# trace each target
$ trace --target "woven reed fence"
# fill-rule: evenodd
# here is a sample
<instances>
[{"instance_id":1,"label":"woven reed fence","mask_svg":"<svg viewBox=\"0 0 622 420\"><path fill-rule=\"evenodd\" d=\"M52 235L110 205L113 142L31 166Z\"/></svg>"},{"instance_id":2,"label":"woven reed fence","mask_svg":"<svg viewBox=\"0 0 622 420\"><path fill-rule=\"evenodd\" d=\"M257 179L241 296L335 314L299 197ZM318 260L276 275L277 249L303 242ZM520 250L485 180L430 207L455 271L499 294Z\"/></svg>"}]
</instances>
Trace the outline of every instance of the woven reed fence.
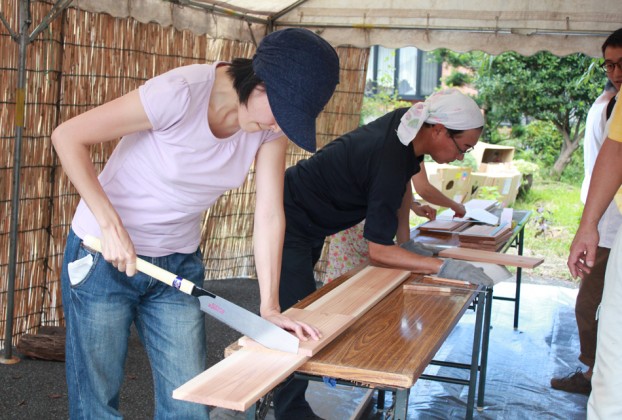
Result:
<instances>
[{"instance_id":1,"label":"woven reed fence","mask_svg":"<svg viewBox=\"0 0 622 420\"><path fill-rule=\"evenodd\" d=\"M36 333L40 326L63 325L62 307L59 276L65 239L78 198L59 164L50 141L51 132L60 122L135 89L147 79L181 65L228 60L234 57L251 57L255 49L253 44L206 37L153 24L143 24L131 19L116 19L109 16L68 9L29 45L27 52L26 114L21 163L21 170L13 345L23 333ZM252 248L252 210L254 206L254 184L252 171L243 187L226 194L206 213L202 228L202 247L205 256L206 278L219 279L255 276ZM18 63L18 48L4 27L0 25L0 176L0 337L4 337L7 294L14 136L15 97ZM341 47L337 49L341 60L341 83L317 123L319 146L356 127L358 123L369 50ZM19 31L18 1L0 0L1 10L14 31ZM92 147L92 158L98 168L102 168L117 142ZM52 6L51 1L32 1L33 30ZM309 155L291 143L288 153L288 166ZM318 279L323 279L325 263L323 258L317 266Z\"/></svg>"}]
</instances>

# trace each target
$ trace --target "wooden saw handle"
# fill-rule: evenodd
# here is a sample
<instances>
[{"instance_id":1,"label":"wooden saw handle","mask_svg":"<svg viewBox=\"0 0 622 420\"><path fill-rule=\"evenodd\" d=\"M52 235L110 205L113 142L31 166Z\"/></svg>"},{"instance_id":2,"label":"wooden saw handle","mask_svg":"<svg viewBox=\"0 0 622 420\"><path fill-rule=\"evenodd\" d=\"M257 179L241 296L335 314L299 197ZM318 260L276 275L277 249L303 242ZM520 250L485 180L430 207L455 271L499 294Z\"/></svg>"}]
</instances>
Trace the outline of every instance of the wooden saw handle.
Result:
<instances>
[{"instance_id":1,"label":"wooden saw handle","mask_svg":"<svg viewBox=\"0 0 622 420\"><path fill-rule=\"evenodd\" d=\"M137 270L172 287L179 289L181 291L190 295L194 295L193 292L195 285L190 281L165 270L140 258L136 258L136 266ZM83 240L84 245L91 249L100 253L102 252L102 248L100 239L94 236L86 234Z\"/></svg>"}]
</instances>

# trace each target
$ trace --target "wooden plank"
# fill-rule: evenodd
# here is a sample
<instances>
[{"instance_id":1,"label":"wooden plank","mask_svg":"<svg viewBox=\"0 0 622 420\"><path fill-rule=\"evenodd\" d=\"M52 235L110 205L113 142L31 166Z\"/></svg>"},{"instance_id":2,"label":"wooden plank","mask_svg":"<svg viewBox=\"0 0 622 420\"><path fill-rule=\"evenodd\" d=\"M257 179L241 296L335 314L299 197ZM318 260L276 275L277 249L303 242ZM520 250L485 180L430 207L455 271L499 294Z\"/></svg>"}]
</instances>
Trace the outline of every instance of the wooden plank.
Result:
<instances>
[{"instance_id":1,"label":"wooden plank","mask_svg":"<svg viewBox=\"0 0 622 420\"><path fill-rule=\"evenodd\" d=\"M399 270L378 267L368 266L347 281L343 283L329 293L305 307L306 310L319 311L324 311L330 313L339 313L356 317L359 316L382 299L408 276L410 272Z\"/></svg>"},{"instance_id":2,"label":"wooden plank","mask_svg":"<svg viewBox=\"0 0 622 420\"><path fill-rule=\"evenodd\" d=\"M298 354L310 357L317 353L320 349L345 330L350 325L354 322L355 318L349 315L338 314L316 311L312 311L305 309L291 308L285 312L290 318L316 326L322 332L322 339L317 341L313 340L305 341L301 341L299 347ZM246 336L239 338L238 343L244 347L263 347L260 344Z\"/></svg>"},{"instance_id":3,"label":"wooden plank","mask_svg":"<svg viewBox=\"0 0 622 420\"><path fill-rule=\"evenodd\" d=\"M472 236L472 240L487 239L495 240L505 234L509 231L511 231L511 225L506 224L504 227L498 230L499 226L479 225L474 225L459 233L460 240L469 240Z\"/></svg>"},{"instance_id":4,"label":"wooden plank","mask_svg":"<svg viewBox=\"0 0 622 420\"><path fill-rule=\"evenodd\" d=\"M484 262L531 269L534 268L543 263L544 259L539 257L533 257L505 254L489 251L457 247L445 249L439 252L439 257L444 257L470 261Z\"/></svg>"},{"instance_id":5,"label":"wooden plank","mask_svg":"<svg viewBox=\"0 0 622 420\"><path fill-rule=\"evenodd\" d=\"M447 279L434 276L424 276L421 278L416 278L403 284L403 291L409 293L432 293L449 294L458 291L464 291L469 292L478 290L480 286L465 281L452 279Z\"/></svg>"},{"instance_id":6,"label":"wooden plank","mask_svg":"<svg viewBox=\"0 0 622 420\"><path fill-rule=\"evenodd\" d=\"M266 393L265 387L257 386L257 383L268 379L276 385L308 360L306 356L271 350L262 346L262 350L252 349L241 349L173 391L173 398L208 405L216 406L232 410L245 411Z\"/></svg>"},{"instance_id":7,"label":"wooden plank","mask_svg":"<svg viewBox=\"0 0 622 420\"><path fill-rule=\"evenodd\" d=\"M292 354L270 350L260 346L261 348L248 347L225 359L180 387L173 392L173 398L240 411L246 410L290 374L310 358L303 354ZM330 290L313 303L305 307L303 311L293 308L285 312L293 316L314 317L326 320L334 316L337 320L329 325L336 330L346 328L357 320L370 308L390 293L411 274L406 271L376 267L366 267L354 276ZM321 339L313 343L311 347L302 346L304 352L310 351L315 353L335 339L339 334L327 334Z\"/></svg>"},{"instance_id":8,"label":"wooden plank","mask_svg":"<svg viewBox=\"0 0 622 420\"><path fill-rule=\"evenodd\" d=\"M427 222L419 226L418 229L423 232L441 233L450 234L454 232L462 231L470 225L470 222L466 221L462 221L446 220L437 219L432 221Z\"/></svg>"},{"instance_id":9,"label":"wooden plank","mask_svg":"<svg viewBox=\"0 0 622 420\"><path fill-rule=\"evenodd\" d=\"M422 283L437 284L442 284L462 288L468 288L475 289L478 287L467 281L461 280L441 278L434 276L428 275L423 277L421 281Z\"/></svg>"},{"instance_id":10,"label":"wooden plank","mask_svg":"<svg viewBox=\"0 0 622 420\"><path fill-rule=\"evenodd\" d=\"M418 283L408 283L403 286L404 291L408 292L417 293L429 293L450 294L453 288L450 287L433 285L429 285Z\"/></svg>"}]
</instances>

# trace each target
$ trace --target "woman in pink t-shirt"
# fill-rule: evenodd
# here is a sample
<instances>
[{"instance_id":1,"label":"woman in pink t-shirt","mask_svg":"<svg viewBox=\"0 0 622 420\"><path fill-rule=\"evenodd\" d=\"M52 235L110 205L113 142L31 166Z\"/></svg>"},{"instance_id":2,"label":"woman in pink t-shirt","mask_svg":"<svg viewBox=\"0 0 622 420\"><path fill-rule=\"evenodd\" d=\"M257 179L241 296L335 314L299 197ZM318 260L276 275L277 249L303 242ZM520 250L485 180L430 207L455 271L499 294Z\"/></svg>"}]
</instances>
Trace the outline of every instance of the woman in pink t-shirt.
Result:
<instances>
[{"instance_id":1,"label":"woman in pink t-shirt","mask_svg":"<svg viewBox=\"0 0 622 420\"><path fill-rule=\"evenodd\" d=\"M135 271L137 255L201 286L205 273L199 248L201 215L221 194L242 184L253 161L257 191L254 227L254 251L261 298L260 315L278 326L295 332L301 340L318 339L319 330L281 315L278 299L279 276L285 220L282 206L285 157L288 138L306 150L315 151L315 120L331 96L338 82L339 60L332 46L309 30L287 29L265 36L252 59L236 59L231 62L181 67L149 80L137 90L62 123L51 136L64 170L82 198L73 220L66 247L62 275L63 303L67 328L66 367L71 418L118 418L119 395L130 327L134 322L150 359L156 393L156 418L206 418L206 407L171 399L172 391L205 369L205 327L197 300ZM90 159L89 145L115 140L123 137L99 177ZM98 254L82 246L82 240L87 233L101 238L103 252Z\"/></svg>"}]
</instances>

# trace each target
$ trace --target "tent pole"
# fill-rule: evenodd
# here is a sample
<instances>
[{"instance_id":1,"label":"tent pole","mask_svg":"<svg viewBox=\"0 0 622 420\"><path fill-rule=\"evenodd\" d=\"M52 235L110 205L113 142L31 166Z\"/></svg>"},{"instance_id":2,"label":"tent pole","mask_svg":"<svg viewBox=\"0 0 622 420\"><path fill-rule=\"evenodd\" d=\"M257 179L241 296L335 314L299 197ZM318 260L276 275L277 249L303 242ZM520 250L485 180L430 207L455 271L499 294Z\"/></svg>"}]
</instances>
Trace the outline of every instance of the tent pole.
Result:
<instances>
[{"instance_id":1,"label":"tent pole","mask_svg":"<svg viewBox=\"0 0 622 420\"><path fill-rule=\"evenodd\" d=\"M7 364L17 363L20 359L12 356L12 338L14 307L17 241L18 233L18 222L20 187L21 158L25 103L25 78L26 48L29 41L29 35L28 30L31 23L30 8L30 0L20 0L19 10L20 20L20 28L18 36L19 47L18 68L18 76L16 94L15 125L16 127L14 148L11 214L10 225L10 248L9 253L7 307L5 323L5 335L4 358L0 359L0 363Z\"/></svg>"}]
</instances>

